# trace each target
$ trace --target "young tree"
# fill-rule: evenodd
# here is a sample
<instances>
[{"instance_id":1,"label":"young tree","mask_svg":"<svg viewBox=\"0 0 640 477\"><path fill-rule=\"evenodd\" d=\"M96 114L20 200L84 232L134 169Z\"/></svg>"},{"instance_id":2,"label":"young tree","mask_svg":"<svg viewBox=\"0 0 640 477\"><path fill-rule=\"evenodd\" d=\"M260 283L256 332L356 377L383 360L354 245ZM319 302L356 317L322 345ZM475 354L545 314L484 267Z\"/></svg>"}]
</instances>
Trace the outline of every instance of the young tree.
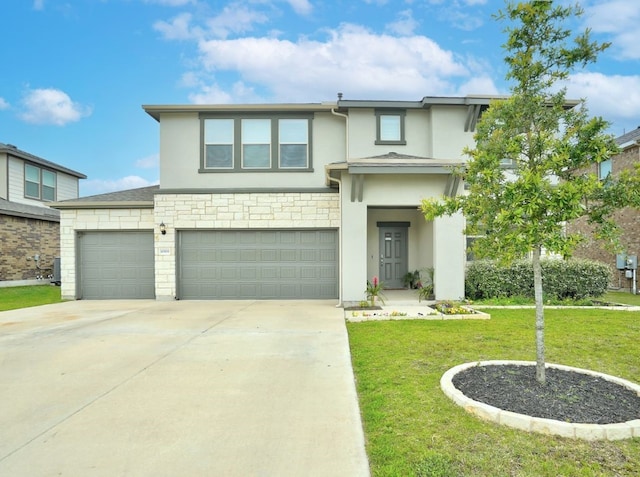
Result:
<instances>
[{"instance_id":1,"label":"young tree","mask_svg":"<svg viewBox=\"0 0 640 477\"><path fill-rule=\"evenodd\" d=\"M465 233L483 236L474 243L475 254L507 262L531 254L535 287L537 379L542 384L545 380L543 281L540 261L543 250L569 256L581 237L565 234L565 222L585 216L596 226L600 237L615 240L617 231L610 215L616 210L627 205L640 206L640 171L601 181L596 174L585 172L594 164L607 160L618 151L613 137L605 133L609 123L600 118L588 118L584 101L568 101L562 83L573 70L593 62L610 45L591 41L589 29L573 37L570 29L563 25L569 17L582 15L581 7L556 5L550 0L533 0L519 3L510 2L495 16L500 20L509 20L513 26L506 27L505 59L508 67L507 79L512 81L509 98L493 101L478 123L475 148L464 150L469 159L464 170L456 171L468 184L468 195L423 201L422 210L426 220L462 211L467 221Z\"/></svg>"}]
</instances>

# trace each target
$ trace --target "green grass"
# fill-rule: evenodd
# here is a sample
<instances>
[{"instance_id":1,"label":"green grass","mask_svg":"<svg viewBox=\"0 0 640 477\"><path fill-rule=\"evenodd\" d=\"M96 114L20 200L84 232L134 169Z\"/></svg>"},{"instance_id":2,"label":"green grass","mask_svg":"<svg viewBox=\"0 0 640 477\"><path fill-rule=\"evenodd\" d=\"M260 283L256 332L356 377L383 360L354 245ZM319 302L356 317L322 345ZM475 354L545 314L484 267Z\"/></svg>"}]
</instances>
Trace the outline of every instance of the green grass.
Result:
<instances>
[{"instance_id":1,"label":"green grass","mask_svg":"<svg viewBox=\"0 0 640 477\"><path fill-rule=\"evenodd\" d=\"M640 439L611 442L590 442L529 433L482 421L467 413L446 397L440 389L439 380L444 372L455 365L471 361L490 359L535 360L534 310L491 309L492 320L434 321L418 320L347 323L372 475L376 477L477 476L632 476L640 474ZM599 371L640 383L640 313L594 309L566 310L546 310L546 331L547 361Z\"/></svg>"},{"instance_id":2,"label":"green grass","mask_svg":"<svg viewBox=\"0 0 640 477\"><path fill-rule=\"evenodd\" d=\"M640 295L634 295L627 292L610 291L601 297L594 298L590 297L584 299L576 300L567 299L563 300L553 299L545 300L545 305L576 306L586 306L601 305L603 301L613 303L640 306ZM533 298L518 296L511 297L504 297L478 300L474 300L472 303L478 305L501 306L534 305Z\"/></svg>"},{"instance_id":3,"label":"green grass","mask_svg":"<svg viewBox=\"0 0 640 477\"><path fill-rule=\"evenodd\" d=\"M0 288L0 311L4 311L41 305L53 303L58 303L62 301L60 287L45 285L37 286L9 287L4 288Z\"/></svg>"}]
</instances>

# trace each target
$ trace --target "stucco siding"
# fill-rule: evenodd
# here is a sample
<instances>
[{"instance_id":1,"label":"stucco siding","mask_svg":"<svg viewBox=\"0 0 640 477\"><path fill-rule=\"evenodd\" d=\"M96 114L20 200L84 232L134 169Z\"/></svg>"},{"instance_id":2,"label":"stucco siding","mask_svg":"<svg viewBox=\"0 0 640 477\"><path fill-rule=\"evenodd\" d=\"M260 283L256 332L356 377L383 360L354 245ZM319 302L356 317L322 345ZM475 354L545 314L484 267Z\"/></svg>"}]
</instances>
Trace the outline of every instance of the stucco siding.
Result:
<instances>
[{"instance_id":1,"label":"stucco siding","mask_svg":"<svg viewBox=\"0 0 640 477\"><path fill-rule=\"evenodd\" d=\"M344 127L344 119L328 113L316 113L312 122L312 159L313 171L245 172L200 172L200 121L197 113L162 114L160 126L160 180L163 189L225 189L238 188L242 189L261 188L319 188L324 186L324 164L343 160L345 139Z\"/></svg>"},{"instance_id":2,"label":"stucco siding","mask_svg":"<svg viewBox=\"0 0 640 477\"><path fill-rule=\"evenodd\" d=\"M472 147L475 145L473 132L464 132L464 126L466 119L467 111L467 107L459 107L433 106L431 109L432 126L431 131L431 143L433 147L432 152L434 158L451 159L456 160L467 159L463 153L464 147Z\"/></svg>"}]
</instances>

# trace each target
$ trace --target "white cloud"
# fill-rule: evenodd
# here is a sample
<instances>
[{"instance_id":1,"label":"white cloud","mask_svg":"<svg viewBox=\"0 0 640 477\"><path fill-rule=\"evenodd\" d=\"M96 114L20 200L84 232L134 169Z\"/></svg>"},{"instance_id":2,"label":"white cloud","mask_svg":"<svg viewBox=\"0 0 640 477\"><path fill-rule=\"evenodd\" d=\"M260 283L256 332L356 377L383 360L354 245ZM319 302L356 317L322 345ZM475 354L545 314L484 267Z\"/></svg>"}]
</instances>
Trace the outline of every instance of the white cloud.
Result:
<instances>
[{"instance_id":1,"label":"white cloud","mask_svg":"<svg viewBox=\"0 0 640 477\"><path fill-rule=\"evenodd\" d=\"M301 15L309 15L312 11L313 8L311 4L308 0L286 0L291 6L295 12Z\"/></svg>"},{"instance_id":2,"label":"white cloud","mask_svg":"<svg viewBox=\"0 0 640 477\"><path fill-rule=\"evenodd\" d=\"M614 128L621 134L621 129L635 127L640 119L638 115L640 108L640 76L627 76L617 75L609 76L599 73L580 73L570 76L567 86L567 98L586 98L590 115L601 116L614 124Z\"/></svg>"},{"instance_id":3,"label":"white cloud","mask_svg":"<svg viewBox=\"0 0 640 477\"><path fill-rule=\"evenodd\" d=\"M261 102L265 101L256 94L254 88L247 86L243 81L238 81L231 87L231 91L227 91L216 84L206 84L200 81L200 88L198 93L193 93L189 95L189 100L195 104L215 104L244 103L252 103Z\"/></svg>"},{"instance_id":4,"label":"white cloud","mask_svg":"<svg viewBox=\"0 0 640 477\"><path fill-rule=\"evenodd\" d=\"M9 104L4 98L0 97L0 110L8 109L10 106Z\"/></svg>"},{"instance_id":5,"label":"white cloud","mask_svg":"<svg viewBox=\"0 0 640 477\"><path fill-rule=\"evenodd\" d=\"M640 29L636 28L640 20L640 2L635 1L631 2L627 0L609 0L590 6L585 9L585 20L587 25L592 29L594 33L603 33L612 35L612 50L618 54L622 59L640 59L640 50L637 45L640 44Z\"/></svg>"},{"instance_id":6,"label":"white cloud","mask_svg":"<svg viewBox=\"0 0 640 477\"><path fill-rule=\"evenodd\" d=\"M206 23L211 34L217 38L227 38L231 33L239 34L248 32L253 30L255 24L262 24L266 23L270 20L267 15L238 4L232 4L225 7L219 15L210 19Z\"/></svg>"},{"instance_id":7,"label":"white cloud","mask_svg":"<svg viewBox=\"0 0 640 477\"><path fill-rule=\"evenodd\" d=\"M33 5L33 9L38 11L43 10L44 10L44 0L34 0Z\"/></svg>"},{"instance_id":8,"label":"white cloud","mask_svg":"<svg viewBox=\"0 0 640 477\"><path fill-rule=\"evenodd\" d=\"M191 29L191 23L192 15L189 13L183 13L178 15L168 22L162 21L158 21L154 23L153 27L162 34L165 39L172 40L186 40L201 37L201 30L197 28Z\"/></svg>"},{"instance_id":9,"label":"white cloud","mask_svg":"<svg viewBox=\"0 0 640 477\"><path fill-rule=\"evenodd\" d=\"M356 92L360 97L369 96L379 99L414 99L423 95L440 94L451 94L455 89L451 78L469 76L469 71L463 64L456 61L451 52L444 50L432 40L423 36L395 37L387 35L376 35L361 27L343 24L339 29L329 31L326 42L314 41L303 38L296 42L271 38L243 38L231 40L213 40L200 42L202 66L209 72L236 72L243 83L263 85L273 92L276 100L287 101L309 100L310 92L317 99L319 95L333 98L337 91L342 91L348 96L350 90Z\"/></svg>"},{"instance_id":10,"label":"white cloud","mask_svg":"<svg viewBox=\"0 0 640 477\"><path fill-rule=\"evenodd\" d=\"M29 123L38 124L48 124L62 126L68 123L78 121L83 117L91 114L91 109L72 101L70 97L64 92L60 90L51 88L39 89L29 90L23 98L22 103L24 110L18 117Z\"/></svg>"},{"instance_id":11,"label":"white cloud","mask_svg":"<svg viewBox=\"0 0 640 477\"><path fill-rule=\"evenodd\" d=\"M158 181L150 181L139 176L132 175L116 179L99 179L85 180L80 182L81 196L85 197L87 196L125 190L140 188L158 184Z\"/></svg>"},{"instance_id":12,"label":"white cloud","mask_svg":"<svg viewBox=\"0 0 640 477\"><path fill-rule=\"evenodd\" d=\"M142 169L153 169L159 167L159 154L155 154L138 159L135 163L135 167Z\"/></svg>"},{"instance_id":13,"label":"white cloud","mask_svg":"<svg viewBox=\"0 0 640 477\"><path fill-rule=\"evenodd\" d=\"M400 35L405 36L412 35L417 27L419 26L419 23L413 18L411 10L405 10L398 13L398 18L397 20L386 25L386 29L391 32Z\"/></svg>"}]
</instances>

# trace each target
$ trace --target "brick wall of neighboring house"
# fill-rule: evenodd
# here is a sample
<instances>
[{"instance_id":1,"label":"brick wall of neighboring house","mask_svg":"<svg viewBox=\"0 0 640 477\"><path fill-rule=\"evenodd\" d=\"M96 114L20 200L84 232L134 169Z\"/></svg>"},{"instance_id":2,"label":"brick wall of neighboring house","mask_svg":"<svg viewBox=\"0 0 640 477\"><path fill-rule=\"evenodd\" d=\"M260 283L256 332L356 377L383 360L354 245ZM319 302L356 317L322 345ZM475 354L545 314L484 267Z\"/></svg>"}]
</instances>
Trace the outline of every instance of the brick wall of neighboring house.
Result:
<instances>
[{"instance_id":1,"label":"brick wall of neighboring house","mask_svg":"<svg viewBox=\"0 0 640 477\"><path fill-rule=\"evenodd\" d=\"M59 222L4 215L0 215L0 281L36 279L40 275L46 277L52 272L54 258L60 256L60 245ZM41 269L37 268L34 258L36 254L40 256L39 265Z\"/></svg>"},{"instance_id":2,"label":"brick wall of neighboring house","mask_svg":"<svg viewBox=\"0 0 640 477\"><path fill-rule=\"evenodd\" d=\"M581 232L587 239L577 247L574 257L596 260L608 264L612 272L611 287L632 288L631 280L626 279L623 272L619 272L616 267L616 254L607 250L605 244L593 238L592 229L584 218L570 223L567 228L569 232ZM622 232L621 243L626 254L640 256L640 209L626 208L617 212L614 217ZM640 161L640 147L636 145L627 149L612 159L612 174L617 176L622 170L631 168ZM591 172L596 172L595 165Z\"/></svg>"}]
</instances>

